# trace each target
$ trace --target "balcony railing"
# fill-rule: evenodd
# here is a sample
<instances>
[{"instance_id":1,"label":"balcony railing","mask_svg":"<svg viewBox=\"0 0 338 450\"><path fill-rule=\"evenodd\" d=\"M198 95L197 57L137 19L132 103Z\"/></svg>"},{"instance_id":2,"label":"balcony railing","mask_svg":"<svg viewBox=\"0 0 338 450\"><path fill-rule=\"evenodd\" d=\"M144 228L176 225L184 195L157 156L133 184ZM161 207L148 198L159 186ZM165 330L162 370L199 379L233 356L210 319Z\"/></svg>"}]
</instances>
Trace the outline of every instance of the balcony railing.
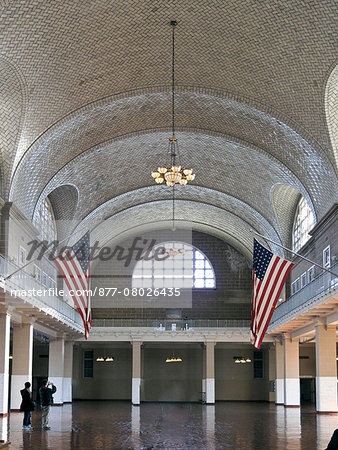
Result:
<instances>
[{"instance_id":1,"label":"balcony railing","mask_svg":"<svg viewBox=\"0 0 338 450\"><path fill-rule=\"evenodd\" d=\"M83 324L79 313L67 303L52 293L52 290L48 290L48 288L40 283L28 273L23 270L4 281L4 287L10 295L12 292L17 291L17 297L22 299L42 311L71 326L79 331L83 331ZM0 255L0 276L5 277L19 269L17 265ZM45 295L32 295L32 293L39 291L50 291ZM24 295L20 295L19 291L26 294Z\"/></svg>"},{"instance_id":2,"label":"balcony railing","mask_svg":"<svg viewBox=\"0 0 338 450\"><path fill-rule=\"evenodd\" d=\"M280 320L284 317L302 307L308 302L310 306L311 301L315 302L317 298L320 302L320 297L325 295L338 289L338 277L335 277L332 273L324 272L318 276L296 293L288 298L285 302L279 305L274 312L269 328L270 329L272 328L273 324ZM334 273L337 273L338 269L338 263L329 269Z\"/></svg>"},{"instance_id":3,"label":"balcony railing","mask_svg":"<svg viewBox=\"0 0 338 450\"><path fill-rule=\"evenodd\" d=\"M185 330L192 330L195 328L250 328L250 320L238 319L212 319L190 320L169 320L137 319L126 319L109 318L105 319L92 319L92 327L122 327L133 328L140 327L145 328L149 327L160 331Z\"/></svg>"}]
</instances>

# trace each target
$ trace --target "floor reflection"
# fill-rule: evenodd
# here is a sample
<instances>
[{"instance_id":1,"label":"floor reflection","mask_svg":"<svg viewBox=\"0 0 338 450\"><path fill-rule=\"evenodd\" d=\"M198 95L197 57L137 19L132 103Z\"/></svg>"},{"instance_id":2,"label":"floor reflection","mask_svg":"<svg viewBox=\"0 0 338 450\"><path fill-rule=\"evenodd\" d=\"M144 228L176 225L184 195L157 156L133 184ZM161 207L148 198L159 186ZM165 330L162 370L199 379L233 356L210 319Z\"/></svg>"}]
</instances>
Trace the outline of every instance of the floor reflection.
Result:
<instances>
[{"instance_id":1,"label":"floor reflection","mask_svg":"<svg viewBox=\"0 0 338 450\"><path fill-rule=\"evenodd\" d=\"M132 406L129 402L97 401L88 402L82 401L60 407L52 407L50 421L51 431L41 431L41 412L33 412L33 431L22 430L22 413L12 413L9 418L0 419L1 440L6 440L8 435L10 449L58 450L77 449L179 449L210 450L233 449L256 450L283 449L294 450L325 449L334 430L338 425L338 415L317 415L312 407L299 408L286 408L265 403L223 402L213 405L166 403L146 403L139 406Z\"/></svg>"}]
</instances>

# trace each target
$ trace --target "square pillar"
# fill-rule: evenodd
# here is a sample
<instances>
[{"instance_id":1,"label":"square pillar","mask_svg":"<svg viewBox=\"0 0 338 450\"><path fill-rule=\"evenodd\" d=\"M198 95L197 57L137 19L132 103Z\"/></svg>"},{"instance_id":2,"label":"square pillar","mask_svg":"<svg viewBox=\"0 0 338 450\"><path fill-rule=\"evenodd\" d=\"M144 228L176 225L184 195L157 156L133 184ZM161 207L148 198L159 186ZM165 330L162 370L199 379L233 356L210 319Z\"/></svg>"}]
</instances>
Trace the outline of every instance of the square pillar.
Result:
<instances>
[{"instance_id":1,"label":"square pillar","mask_svg":"<svg viewBox=\"0 0 338 450\"><path fill-rule=\"evenodd\" d=\"M315 324L316 336L316 410L321 413L338 412L337 403L337 373L336 350L336 326L332 325L326 326L323 321L316 320Z\"/></svg>"},{"instance_id":2,"label":"square pillar","mask_svg":"<svg viewBox=\"0 0 338 450\"><path fill-rule=\"evenodd\" d=\"M8 416L8 400L9 378L9 359L10 337L10 315L7 313L1 313L0 316L0 417Z\"/></svg>"},{"instance_id":3,"label":"square pillar","mask_svg":"<svg viewBox=\"0 0 338 450\"><path fill-rule=\"evenodd\" d=\"M300 407L300 390L299 367L299 341L296 339L291 340L290 336L287 334L283 334L284 348L284 407Z\"/></svg>"},{"instance_id":4,"label":"square pillar","mask_svg":"<svg viewBox=\"0 0 338 450\"><path fill-rule=\"evenodd\" d=\"M141 350L142 342L138 341L133 341L132 344L132 405L140 405L140 399L141 377Z\"/></svg>"},{"instance_id":5,"label":"square pillar","mask_svg":"<svg viewBox=\"0 0 338 450\"><path fill-rule=\"evenodd\" d=\"M32 382L33 345L33 325L30 323L23 323L20 325L15 325L13 329L13 360L12 365L11 388L11 410L19 410L22 399L20 392L20 390L24 389L24 382Z\"/></svg>"},{"instance_id":6,"label":"square pillar","mask_svg":"<svg viewBox=\"0 0 338 450\"><path fill-rule=\"evenodd\" d=\"M268 368L269 384L268 401L271 402L275 402L275 389L273 389L273 386L277 384L275 383L276 377L276 370L275 363L276 359L275 354L275 348L274 346L270 346L268 350Z\"/></svg>"},{"instance_id":7,"label":"square pillar","mask_svg":"<svg viewBox=\"0 0 338 450\"><path fill-rule=\"evenodd\" d=\"M215 404L215 342L206 342L205 347L205 371L206 403L209 404Z\"/></svg>"},{"instance_id":8,"label":"square pillar","mask_svg":"<svg viewBox=\"0 0 338 450\"><path fill-rule=\"evenodd\" d=\"M65 341L64 354L64 367L63 390L63 403L72 403L72 387L73 365L73 349L74 341Z\"/></svg>"},{"instance_id":9,"label":"square pillar","mask_svg":"<svg viewBox=\"0 0 338 450\"><path fill-rule=\"evenodd\" d=\"M278 405L284 405L284 342L276 339L275 346L275 370L276 374L275 385L275 403Z\"/></svg>"},{"instance_id":10,"label":"square pillar","mask_svg":"<svg viewBox=\"0 0 338 450\"><path fill-rule=\"evenodd\" d=\"M57 390L54 396L54 405L63 405L63 387L65 354L65 342L63 337L50 341L49 346L49 363L48 378L50 382L53 382Z\"/></svg>"}]
</instances>

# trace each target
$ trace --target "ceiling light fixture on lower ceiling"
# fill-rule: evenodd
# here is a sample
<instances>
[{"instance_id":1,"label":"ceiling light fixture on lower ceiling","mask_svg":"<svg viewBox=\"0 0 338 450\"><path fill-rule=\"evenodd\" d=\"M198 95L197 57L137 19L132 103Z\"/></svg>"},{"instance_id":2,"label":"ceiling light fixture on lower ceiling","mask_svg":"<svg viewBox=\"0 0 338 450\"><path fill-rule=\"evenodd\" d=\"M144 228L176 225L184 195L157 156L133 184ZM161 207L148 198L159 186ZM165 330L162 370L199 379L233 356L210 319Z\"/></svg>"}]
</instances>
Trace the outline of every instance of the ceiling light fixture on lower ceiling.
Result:
<instances>
[{"instance_id":1,"label":"ceiling light fixture on lower ceiling","mask_svg":"<svg viewBox=\"0 0 338 450\"><path fill-rule=\"evenodd\" d=\"M167 357L166 359L166 363L178 362L182 362L183 361L181 357L175 357L174 355L174 351L171 357Z\"/></svg>"},{"instance_id":2,"label":"ceiling light fixture on lower ceiling","mask_svg":"<svg viewBox=\"0 0 338 450\"><path fill-rule=\"evenodd\" d=\"M112 362L114 361L114 357L110 356L100 356L96 358L96 361L99 362Z\"/></svg>"},{"instance_id":3,"label":"ceiling light fixture on lower ceiling","mask_svg":"<svg viewBox=\"0 0 338 450\"><path fill-rule=\"evenodd\" d=\"M182 360L179 356L178 358L173 357L169 357L166 359L166 363L177 362L182 362Z\"/></svg>"},{"instance_id":4,"label":"ceiling light fixture on lower ceiling","mask_svg":"<svg viewBox=\"0 0 338 450\"><path fill-rule=\"evenodd\" d=\"M193 173L193 169L187 168L183 168L180 163L180 157L177 139L175 135L175 28L178 22L174 21L171 21L172 31L172 135L169 139L169 146L168 150L171 160L171 166L161 166L152 172L152 176L157 184L161 184L166 182L167 186L172 187L176 184L185 185L190 181L195 180L195 174Z\"/></svg>"},{"instance_id":5,"label":"ceiling light fixture on lower ceiling","mask_svg":"<svg viewBox=\"0 0 338 450\"><path fill-rule=\"evenodd\" d=\"M239 364L251 363L252 362L251 358L247 357L247 358L242 357L244 356L234 356L233 359L234 359L234 363Z\"/></svg>"}]
</instances>

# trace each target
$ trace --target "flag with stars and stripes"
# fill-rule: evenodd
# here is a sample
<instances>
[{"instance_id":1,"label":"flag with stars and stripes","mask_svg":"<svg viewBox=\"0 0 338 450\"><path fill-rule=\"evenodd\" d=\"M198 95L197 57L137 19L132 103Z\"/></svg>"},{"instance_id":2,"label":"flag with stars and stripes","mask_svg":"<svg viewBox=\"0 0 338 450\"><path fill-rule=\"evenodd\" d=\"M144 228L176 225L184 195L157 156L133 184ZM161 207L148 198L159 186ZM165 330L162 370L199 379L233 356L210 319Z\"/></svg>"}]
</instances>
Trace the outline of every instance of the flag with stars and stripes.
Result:
<instances>
[{"instance_id":1,"label":"flag with stars and stripes","mask_svg":"<svg viewBox=\"0 0 338 450\"><path fill-rule=\"evenodd\" d=\"M294 264L282 258L275 255L254 239L253 266L253 286L251 316L251 325L250 329L251 341L254 346L259 349L269 324L281 292L287 277Z\"/></svg>"},{"instance_id":2,"label":"flag with stars and stripes","mask_svg":"<svg viewBox=\"0 0 338 450\"><path fill-rule=\"evenodd\" d=\"M90 240L89 231L72 247L67 247L59 256L54 259L54 262L62 275L68 288L76 308L80 314L84 324L85 335L85 339L87 339L91 326L90 288Z\"/></svg>"}]
</instances>

